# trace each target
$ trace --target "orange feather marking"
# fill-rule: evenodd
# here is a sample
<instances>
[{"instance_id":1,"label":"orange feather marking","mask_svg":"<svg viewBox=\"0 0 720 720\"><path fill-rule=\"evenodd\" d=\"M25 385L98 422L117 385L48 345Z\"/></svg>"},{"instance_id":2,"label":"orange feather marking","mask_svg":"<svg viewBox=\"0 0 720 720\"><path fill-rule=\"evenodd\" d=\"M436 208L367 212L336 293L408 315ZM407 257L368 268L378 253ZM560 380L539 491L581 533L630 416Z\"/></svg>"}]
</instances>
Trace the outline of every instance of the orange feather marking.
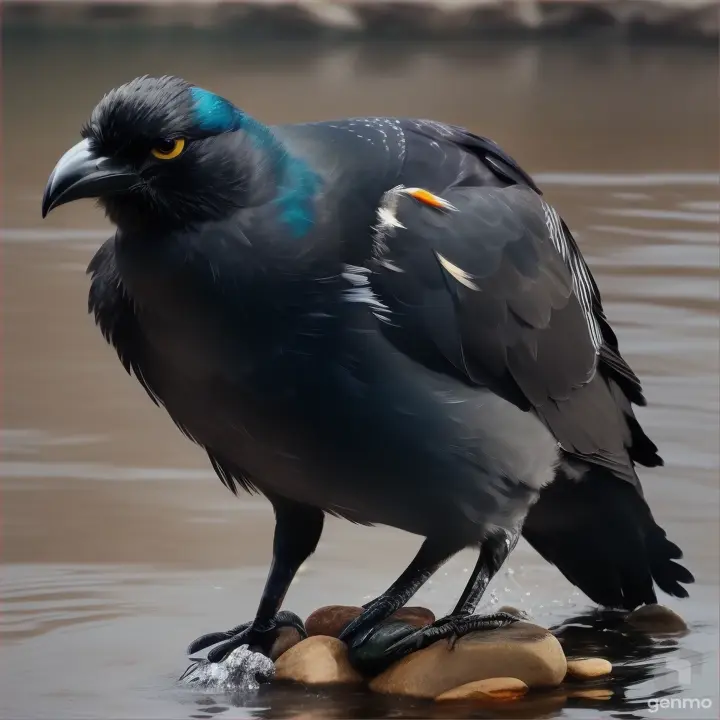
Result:
<instances>
[{"instance_id":1,"label":"orange feather marking","mask_svg":"<svg viewBox=\"0 0 720 720\"><path fill-rule=\"evenodd\" d=\"M448 202L424 189L416 189L409 192L409 194L416 199L430 206L438 208L448 208Z\"/></svg>"}]
</instances>

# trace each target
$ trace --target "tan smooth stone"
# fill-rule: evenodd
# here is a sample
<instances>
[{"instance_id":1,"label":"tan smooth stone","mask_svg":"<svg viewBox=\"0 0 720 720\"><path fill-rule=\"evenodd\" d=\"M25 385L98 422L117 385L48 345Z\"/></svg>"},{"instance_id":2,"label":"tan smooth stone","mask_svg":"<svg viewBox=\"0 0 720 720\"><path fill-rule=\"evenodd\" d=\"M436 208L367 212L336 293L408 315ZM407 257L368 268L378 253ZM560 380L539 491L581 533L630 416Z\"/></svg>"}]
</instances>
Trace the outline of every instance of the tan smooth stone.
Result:
<instances>
[{"instance_id":1,"label":"tan smooth stone","mask_svg":"<svg viewBox=\"0 0 720 720\"><path fill-rule=\"evenodd\" d=\"M529 687L518 678L492 678L470 682L445 692L436 697L436 701L462 700L469 699L505 701L518 699L527 693Z\"/></svg>"},{"instance_id":2,"label":"tan smooth stone","mask_svg":"<svg viewBox=\"0 0 720 720\"><path fill-rule=\"evenodd\" d=\"M275 663L276 669L275 680L288 680L309 685L328 684L346 684L363 682L362 676L351 667L347 655L347 646L336 638L325 636L313 636L303 640L286 651Z\"/></svg>"},{"instance_id":3,"label":"tan smooth stone","mask_svg":"<svg viewBox=\"0 0 720 720\"><path fill-rule=\"evenodd\" d=\"M650 604L641 607L630 613L625 620L627 623L640 630L652 634L667 634L684 633L688 631L688 627L685 621L676 613L672 610L664 606L657 604Z\"/></svg>"},{"instance_id":4,"label":"tan smooth stone","mask_svg":"<svg viewBox=\"0 0 720 720\"><path fill-rule=\"evenodd\" d=\"M567 674L572 677L579 679L590 679L605 676L612 672L612 664L608 661L602 658L584 658L580 659L569 659L567 663Z\"/></svg>"},{"instance_id":5,"label":"tan smooth stone","mask_svg":"<svg viewBox=\"0 0 720 720\"><path fill-rule=\"evenodd\" d=\"M522 681L529 687L556 687L563 681L567 670L567 662L560 643L548 630L534 624L521 621L509 626L490 631L474 632L459 638L452 649L447 640L438 641L429 647L407 656L375 678L370 685L371 690L382 693L434 698L449 690L474 681L500 677L512 677Z\"/></svg>"}]
</instances>

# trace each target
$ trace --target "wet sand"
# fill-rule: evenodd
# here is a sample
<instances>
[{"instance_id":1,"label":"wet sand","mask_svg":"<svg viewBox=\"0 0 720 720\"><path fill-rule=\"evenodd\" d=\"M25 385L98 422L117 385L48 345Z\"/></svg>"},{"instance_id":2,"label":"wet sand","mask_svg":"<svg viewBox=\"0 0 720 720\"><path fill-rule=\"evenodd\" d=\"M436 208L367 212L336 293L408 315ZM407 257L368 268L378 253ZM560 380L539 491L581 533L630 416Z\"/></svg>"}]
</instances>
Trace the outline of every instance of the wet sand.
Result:
<instances>
[{"instance_id":1,"label":"wet sand","mask_svg":"<svg viewBox=\"0 0 720 720\"><path fill-rule=\"evenodd\" d=\"M685 638L645 643L591 627L589 602L522 542L483 601L521 606L543 625L572 622L570 645L604 654L617 663L612 699L603 701L546 695L525 700L513 711L527 717L587 717L599 708L623 717L718 717L718 401L718 234L720 207L718 166L717 55L709 51L666 47L622 48L516 45L345 46L331 49L297 43L239 46L223 36L160 32L136 34L7 36L4 48L3 329L2 596L0 663L0 718L165 717L418 717L440 713L427 704L374 698L362 693L268 690L248 699L192 695L173 683L185 666L184 647L197 635L252 618L270 560L272 516L267 502L245 496L235 499L214 477L205 460L125 372L86 314L86 264L110 229L89 202L61 208L43 223L38 210L44 181L58 156L76 140L81 122L105 90L140 73L172 72L225 94L268 123L365 114L417 115L459 123L498 141L532 173L573 228L598 281L624 353L643 380L650 406L638 414L666 460L665 468L640 473L655 515L682 549L697 580L687 601L660 598L692 624ZM385 528L366 529L331 519L319 549L298 577L285 605L302 615L328 603L360 604L385 588L414 554L420 539ZM454 559L414 600L442 613L454 604L474 559L469 552ZM648 711L648 699L667 693L676 698L711 698L712 709ZM693 667L690 685L672 671L672 658L688 659Z\"/></svg>"}]
</instances>

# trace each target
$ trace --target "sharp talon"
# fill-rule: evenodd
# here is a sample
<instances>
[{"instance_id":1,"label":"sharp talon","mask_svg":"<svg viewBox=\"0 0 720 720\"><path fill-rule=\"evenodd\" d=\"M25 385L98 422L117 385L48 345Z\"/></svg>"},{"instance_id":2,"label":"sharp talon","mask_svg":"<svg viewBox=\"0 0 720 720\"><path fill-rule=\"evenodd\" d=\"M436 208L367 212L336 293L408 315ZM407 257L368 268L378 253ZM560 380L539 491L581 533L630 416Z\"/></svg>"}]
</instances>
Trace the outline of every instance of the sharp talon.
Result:
<instances>
[{"instance_id":1,"label":"sharp talon","mask_svg":"<svg viewBox=\"0 0 720 720\"><path fill-rule=\"evenodd\" d=\"M461 635L457 628L453 628L453 632L448 638L448 646L450 651L453 651L457 642Z\"/></svg>"},{"instance_id":2,"label":"sharp talon","mask_svg":"<svg viewBox=\"0 0 720 720\"><path fill-rule=\"evenodd\" d=\"M291 627L297 630L302 638L306 638L307 634L302 620L296 614L286 611L279 613L264 626L259 626L251 622L246 622L227 631L206 634L192 642L187 649L188 654L192 654L213 646L206 656L207 662L218 663L226 659L229 654L237 648L243 645L248 645L251 649L259 651L269 656L278 629L282 627Z\"/></svg>"},{"instance_id":3,"label":"sharp talon","mask_svg":"<svg viewBox=\"0 0 720 720\"><path fill-rule=\"evenodd\" d=\"M364 608L364 612L350 622L338 636L340 640L348 644L360 644L374 631L378 623L390 616L395 609L394 604L385 598L381 598L370 602Z\"/></svg>"},{"instance_id":4,"label":"sharp talon","mask_svg":"<svg viewBox=\"0 0 720 720\"><path fill-rule=\"evenodd\" d=\"M186 669L178 679L178 683L179 682L183 681L191 672L193 670L197 667L197 665L200 660L199 658L191 658L192 662Z\"/></svg>"}]
</instances>

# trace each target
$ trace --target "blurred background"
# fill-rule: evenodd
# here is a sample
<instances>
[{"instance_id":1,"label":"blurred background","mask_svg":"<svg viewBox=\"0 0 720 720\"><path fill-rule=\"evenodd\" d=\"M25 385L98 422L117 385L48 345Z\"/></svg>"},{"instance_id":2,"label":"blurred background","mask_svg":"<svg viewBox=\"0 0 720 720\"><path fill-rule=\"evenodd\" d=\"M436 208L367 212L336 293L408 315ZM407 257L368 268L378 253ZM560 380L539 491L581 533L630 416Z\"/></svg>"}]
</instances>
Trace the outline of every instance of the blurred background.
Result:
<instances>
[{"instance_id":1,"label":"blurred background","mask_svg":"<svg viewBox=\"0 0 720 720\"><path fill-rule=\"evenodd\" d=\"M688 636L634 644L610 633L592 632L592 605L522 541L483 602L524 607L539 624L577 629L574 642L617 663L610 699L548 697L515 706L526 717L589 717L603 711L619 718L652 717L647 700L668 695L712 699L711 709L665 710L663 717L718 718L718 602L719 286L718 3L687 0L444 1L228 2L15 2L3 6L3 238L2 599L0 662L0 718L160 717L418 717L440 712L428 706L345 694L266 691L251 700L191 696L174 685L185 664L184 648L198 634L252 618L270 561L273 520L269 505L261 499L231 496L214 477L202 452L189 443L125 372L87 315L87 263L111 229L91 203L68 205L41 222L40 199L48 174L105 91L140 74L176 74L223 95L267 123L296 122L354 115L419 116L463 125L498 142L533 175L574 231L598 282L625 355L644 381L649 406L638 414L666 460L666 467L640 473L655 515L680 545L697 580L687 601L662 599L692 626ZM300 572L285 605L303 616L325 603L361 604L387 587L415 552L420 539L385 528L366 529L330 519L319 550ZM455 603L475 558L463 553L442 570L414 600L443 615ZM679 656L692 662L692 684L682 687L666 661Z\"/></svg>"}]
</instances>

